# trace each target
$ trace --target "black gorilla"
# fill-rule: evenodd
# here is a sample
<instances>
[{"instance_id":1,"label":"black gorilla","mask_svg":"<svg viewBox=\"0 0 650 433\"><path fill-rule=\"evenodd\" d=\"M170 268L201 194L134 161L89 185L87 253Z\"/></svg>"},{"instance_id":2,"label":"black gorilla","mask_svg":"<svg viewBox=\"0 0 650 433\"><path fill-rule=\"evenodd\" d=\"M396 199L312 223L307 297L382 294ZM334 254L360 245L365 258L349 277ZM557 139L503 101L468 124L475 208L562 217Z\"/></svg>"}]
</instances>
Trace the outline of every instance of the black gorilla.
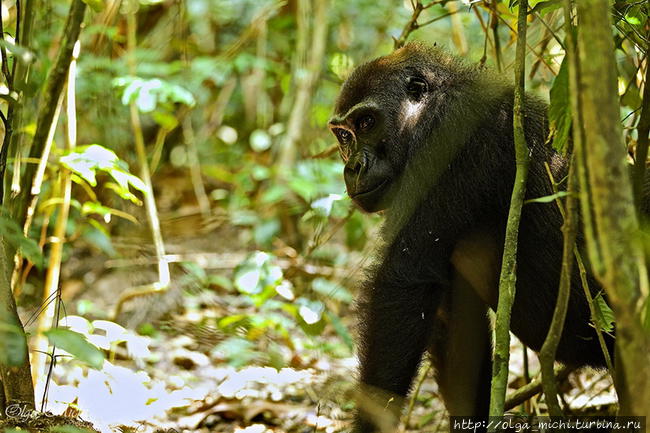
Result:
<instances>
[{"instance_id":1,"label":"black gorilla","mask_svg":"<svg viewBox=\"0 0 650 433\"><path fill-rule=\"evenodd\" d=\"M379 261L370 271L360 299L360 379L365 396L361 398L354 432L378 432L383 408L398 416L424 351L428 349L432 356L440 390L451 415L487 416L491 370L491 353L487 307L496 308L504 234L515 173L513 134L513 87L484 68L466 65L439 49L411 43L393 53L358 67L342 87L329 127L338 140L345 165L344 175L349 195L364 212L385 211L386 219L381 233L384 244ZM555 305L561 265L562 247L561 216L555 203L524 205L519 232L517 286L510 329L532 350L539 350L545 339ZM546 142L548 134L547 106L531 95L525 97L525 133L531 156L526 200L553 194L544 164L548 162L555 180L565 179L569 163ZM578 271L574 265L568 315L556 358L569 365L604 366L604 358L592 326ZM601 289L590 275L589 284L594 294ZM613 338L606 335L606 344L613 353Z\"/></svg>"}]
</instances>

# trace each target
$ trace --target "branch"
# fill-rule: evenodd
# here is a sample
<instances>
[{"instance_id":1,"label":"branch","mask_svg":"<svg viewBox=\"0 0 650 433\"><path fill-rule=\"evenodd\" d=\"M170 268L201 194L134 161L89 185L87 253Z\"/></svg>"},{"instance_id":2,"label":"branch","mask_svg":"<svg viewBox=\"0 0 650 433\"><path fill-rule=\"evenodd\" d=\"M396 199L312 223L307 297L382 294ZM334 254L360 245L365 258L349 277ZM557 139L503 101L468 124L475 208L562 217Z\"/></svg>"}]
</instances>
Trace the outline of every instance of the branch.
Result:
<instances>
[{"instance_id":1,"label":"branch","mask_svg":"<svg viewBox=\"0 0 650 433\"><path fill-rule=\"evenodd\" d=\"M528 384L521 387L508 396L504 408L507 411L512 409L528 400L542 391L542 381L538 378ZM555 369L555 379L558 384L564 381L573 370L572 368L565 366Z\"/></svg>"},{"instance_id":2,"label":"branch","mask_svg":"<svg viewBox=\"0 0 650 433\"><path fill-rule=\"evenodd\" d=\"M408 38L412 32L424 26L443 18L452 14L451 12L435 18L423 24L418 24L417 21L422 11L443 2L442 0L433 2L425 6L419 0L414 3L411 0L411 5L413 10L412 16L404 27L399 37L394 39L394 49L398 49L405 45Z\"/></svg>"}]
</instances>

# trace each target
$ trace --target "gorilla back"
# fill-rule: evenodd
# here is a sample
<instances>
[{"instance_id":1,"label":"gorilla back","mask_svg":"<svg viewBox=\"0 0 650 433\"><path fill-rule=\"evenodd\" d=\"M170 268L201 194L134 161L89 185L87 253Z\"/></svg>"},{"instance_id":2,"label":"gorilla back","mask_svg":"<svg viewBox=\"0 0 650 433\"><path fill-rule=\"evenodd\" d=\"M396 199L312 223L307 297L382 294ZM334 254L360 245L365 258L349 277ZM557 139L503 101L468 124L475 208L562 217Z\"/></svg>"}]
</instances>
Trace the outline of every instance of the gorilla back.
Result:
<instances>
[{"instance_id":1,"label":"gorilla back","mask_svg":"<svg viewBox=\"0 0 650 433\"><path fill-rule=\"evenodd\" d=\"M348 195L365 212L385 211L386 218L382 230L383 244L378 261L370 270L359 300L359 337L360 379L364 393L359 399L355 432L379 431L382 417L375 409L389 407L393 417L384 421L382 429L392 429L424 351L429 350L433 360L440 390L451 415L487 416L491 367L491 353L487 309L496 307L503 241L515 171L513 135L513 88L488 70L466 64L438 49L418 44L410 45L358 67L343 86L329 126L339 143ZM524 205L519 229L517 291L512 313L511 329L530 349L539 350L546 336L557 297L562 251L562 218L555 203L533 203ZM556 181L566 178L568 162L547 143L548 130L546 105L529 94L525 100L525 134L531 157L526 199L552 195L553 189L544 164L548 164ZM568 314L556 358L570 365L604 366L604 358L590 322L590 313L575 265ZM595 293L601 289L590 275L589 287ZM606 336L606 344L613 352L613 337Z\"/></svg>"}]
</instances>

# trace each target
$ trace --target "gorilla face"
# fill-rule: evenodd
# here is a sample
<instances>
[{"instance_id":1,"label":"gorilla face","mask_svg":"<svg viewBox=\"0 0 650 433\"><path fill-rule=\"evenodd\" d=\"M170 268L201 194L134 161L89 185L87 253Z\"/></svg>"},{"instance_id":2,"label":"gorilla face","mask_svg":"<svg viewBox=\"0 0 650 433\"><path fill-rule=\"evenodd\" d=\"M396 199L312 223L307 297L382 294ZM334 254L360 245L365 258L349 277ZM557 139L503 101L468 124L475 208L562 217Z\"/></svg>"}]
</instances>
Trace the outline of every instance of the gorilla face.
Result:
<instances>
[{"instance_id":1,"label":"gorilla face","mask_svg":"<svg viewBox=\"0 0 650 433\"><path fill-rule=\"evenodd\" d=\"M423 57L421 47L411 44L387 56L376 59L357 68L343 86L335 108L335 114L329 122L329 128L338 140L340 155L345 163L344 176L348 194L361 209L367 212L375 212L388 208L393 201L398 184L407 162L417 142L422 141L422 132L430 129L428 125L435 110L435 103L441 95L444 71L436 64L432 64L431 56Z\"/></svg>"}]
</instances>

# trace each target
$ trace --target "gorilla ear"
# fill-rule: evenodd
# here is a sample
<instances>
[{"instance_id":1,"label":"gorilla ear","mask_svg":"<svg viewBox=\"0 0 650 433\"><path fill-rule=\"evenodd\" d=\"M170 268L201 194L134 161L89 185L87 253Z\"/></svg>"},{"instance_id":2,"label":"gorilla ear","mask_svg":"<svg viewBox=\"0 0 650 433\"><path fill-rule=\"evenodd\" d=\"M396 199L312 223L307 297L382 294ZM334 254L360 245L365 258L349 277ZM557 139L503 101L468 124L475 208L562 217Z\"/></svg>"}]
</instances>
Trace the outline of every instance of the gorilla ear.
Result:
<instances>
[{"instance_id":1,"label":"gorilla ear","mask_svg":"<svg viewBox=\"0 0 650 433\"><path fill-rule=\"evenodd\" d=\"M419 77L410 77L407 84L406 90L409 96L416 102L421 100L421 99L428 90L428 84L423 78Z\"/></svg>"}]
</instances>

